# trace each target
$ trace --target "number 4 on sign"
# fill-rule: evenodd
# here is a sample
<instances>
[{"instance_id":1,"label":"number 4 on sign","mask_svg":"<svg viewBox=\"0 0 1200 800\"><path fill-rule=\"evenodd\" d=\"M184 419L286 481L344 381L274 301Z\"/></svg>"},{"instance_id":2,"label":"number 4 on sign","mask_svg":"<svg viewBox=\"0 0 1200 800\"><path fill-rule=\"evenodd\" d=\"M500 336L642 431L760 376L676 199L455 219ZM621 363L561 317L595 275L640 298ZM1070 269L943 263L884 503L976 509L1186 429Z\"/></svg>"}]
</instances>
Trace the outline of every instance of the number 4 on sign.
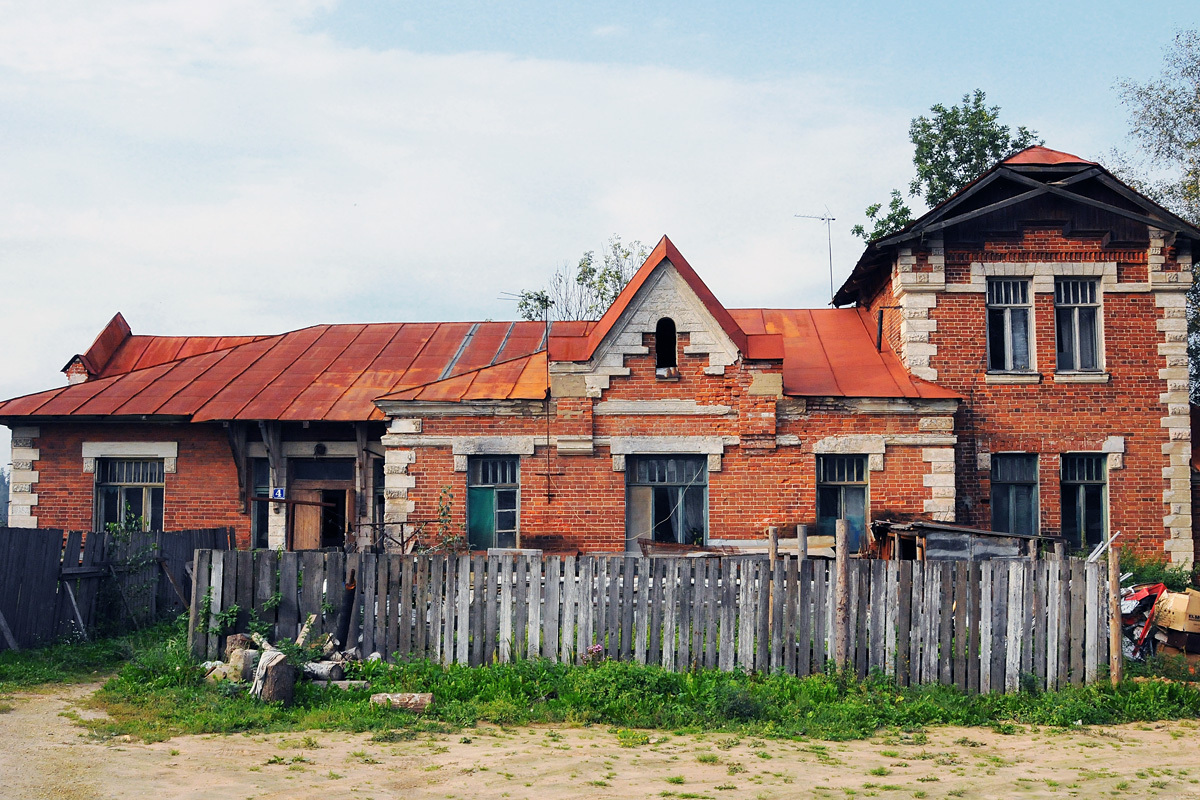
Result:
<instances>
[{"instance_id":1,"label":"number 4 on sign","mask_svg":"<svg viewBox=\"0 0 1200 800\"><path fill-rule=\"evenodd\" d=\"M284 500L286 491L284 487L271 488L271 500Z\"/></svg>"}]
</instances>

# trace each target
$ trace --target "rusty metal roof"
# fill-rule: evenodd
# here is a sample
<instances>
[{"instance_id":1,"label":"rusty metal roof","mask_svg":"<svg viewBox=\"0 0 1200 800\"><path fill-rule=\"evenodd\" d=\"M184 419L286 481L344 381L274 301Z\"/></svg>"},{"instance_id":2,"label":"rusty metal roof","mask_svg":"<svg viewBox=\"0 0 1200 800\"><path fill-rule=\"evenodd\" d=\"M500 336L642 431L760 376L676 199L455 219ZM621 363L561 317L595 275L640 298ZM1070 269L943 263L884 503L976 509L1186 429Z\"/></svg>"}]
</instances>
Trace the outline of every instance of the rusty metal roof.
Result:
<instances>
[{"instance_id":1,"label":"rusty metal roof","mask_svg":"<svg viewBox=\"0 0 1200 800\"><path fill-rule=\"evenodd\" d=\"M907 398L958 398L956 393L909 375L891 349L876 350L871 319L865 310L725 309L665 236L601 320L555 322L549 333L541 322L457 322L319 325L271 337L172 337L134 336L120 313L111 320L87 352L76 357L91 376L84 382L0 403L0 420L35 417L172 417L203 421L225 420L356 421L384 418L375 401L450 402L545 398L547 390L547 360L586 361L653 271L666 260L672 264L748 360L782 361L784 391L787 395Z\"/></svg>"},{"instance_id":2,"label":"rusty metal roof","mask_svg":"<svg viewBox=\"0 0 1200 800\"><path fill-rule=\"evenodd\" d=\"M1091 165L1096 163L1062 151L1055 150L1038 145L1029 147L1005 159L1003 163L1010 164L1053 165L1070 163Z\"/></svg>"},{"instance_id":3,"label":"rusty metal roof","mask_svg":"<svg viewBox=\"0 0 1200 800\"><path fill-rule=\"evenodd\" d=\"M545 350L545 327L539 322L484 322L476 323L408 323L357 325L322 325L267 337L249 337L227 347L219 337L125 337L100 367L104 377L0 403L0 417L189 416L193 421L270 419L302 421L383 419L373 402L378 398L408 389L420 389L462 376L468 388L462 397L469 399L494 392L502 397L545 396L545 355L538 370L530 357ZM512 387L501 386L511 377Z\"/></svg>"},{"instance_id":4,"label":"rusty metal roof","mask_svg":"<svg viewBox=\"0 0 1200 800\"><path fill-rule=\"evenodd\" d=\"M762 335L779 334L783 347L783 391L789 396L831 396L877 398L960 398L957 393L911 375L885 342L881 350L876 348L874 322L867 309L732 309L730 314L752 339Z\"/></svg>"}]
</instances>

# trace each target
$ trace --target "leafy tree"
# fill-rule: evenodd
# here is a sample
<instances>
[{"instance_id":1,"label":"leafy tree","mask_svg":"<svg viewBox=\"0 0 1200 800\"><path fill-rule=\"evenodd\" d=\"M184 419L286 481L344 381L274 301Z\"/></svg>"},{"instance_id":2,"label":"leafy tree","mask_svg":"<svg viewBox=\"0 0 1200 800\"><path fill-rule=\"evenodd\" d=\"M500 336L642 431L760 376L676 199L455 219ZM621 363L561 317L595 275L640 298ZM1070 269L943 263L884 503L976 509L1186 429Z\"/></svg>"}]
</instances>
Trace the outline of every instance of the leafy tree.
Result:
<instances>
[{"instance_id":1,"label":"leafy tree","mask_svg":"<svg viewBox=\"0 0 1200 800\"><path fill-rule=\"evenodd\" d=\"M1159 77L1145 83L1123 80L1117 83L1121 101L1129 111L1130 137L1138 149L1137 154L1118 157L1118 172L1142 191L1184 219L1200 225L1200 31L1179 31L1166 51L1162 73Z\"/></svg>"},{"instance_id":2,"label":"leafy tree","mask_svg":"<svg viewBox=\"0 0 1200 800\"><path fill-rule=\"evenodd\" d=\"M598 259L594 251L586 251L574 267L565 263L557 269L544 289L522 291L518 297L518 312L525 320L540 320L548 310L551 318L557 320L573 320L596 319L602 316L648 255L646 248L637 239L625 244L619 235L613 234Z\"/></svg>"},{"instance_id":3,"label":"leafy tree","mask_svg":"<svg viewBox=\"0 0 1200 800\"><path fill-rule=\"evenodd\" d=\"M7 526L8 516L8 505L11 479L8 470L4 468L0 468L0 526Z\"/></svg>"},{"instance_id":4,"label":"leafy tree","mask_svg":"<svg viewBox=\"0 0 1200 800\"><path fill-rule=\"evenodd\" d=\"M918 116L911 121L909 135L914 147L913 161L916 173L908 188L910 197L921 198L930 208L943 202L998 161L1015 152L1043 141L1036 132L1021 126L1014 131L999 122L999 106L987 106L985 93L977 88L973 93L964 95L961 106L946 107L939 103L931 107L929 116ZM874 228L869 234L862 224L854 226L851 233L866 240L874 240L899 230L913 220L912 210L903 201L900 190L892 190L887 215L879 217L883 204L873 204L865 211Z\"/></svg>"},{"instance_id":5,"label":"leafy tree","mask_svg":"<svg viewBox=\"0 0 1200 800\"><path fill-rule=\"evenodd\" d=\"M1171 45L1167 47L1161 75L1145 83L1124 80L1117 83L1121 101L1129 111L1130 137L1137 149L1134 153L1114 153L1116 172L1122 179L1189 222L1200 225L1200 31L1178 31ZM1200 402L1200 284L1193 282L1188 302L1190 386L1191 402ZM1200 277L1194 266L1194 277Z\"/></svg>"}]
</instances>

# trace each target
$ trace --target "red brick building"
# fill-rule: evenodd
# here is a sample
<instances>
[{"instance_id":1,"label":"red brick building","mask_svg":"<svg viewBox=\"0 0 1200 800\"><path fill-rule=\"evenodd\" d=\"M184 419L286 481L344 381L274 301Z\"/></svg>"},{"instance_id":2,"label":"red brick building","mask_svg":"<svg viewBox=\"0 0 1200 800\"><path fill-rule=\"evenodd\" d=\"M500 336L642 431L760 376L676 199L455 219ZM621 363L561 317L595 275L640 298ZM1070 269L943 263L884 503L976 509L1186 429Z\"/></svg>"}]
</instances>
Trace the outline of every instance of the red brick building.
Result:
<instances>
[{"instance_id":1,"label":"red brick building","mask_svg":"<svg viewBox=\"0 0 1200 800\"><path fill-rule=\"evenodd\" d=\"M1192 559L1191 456L1185 305L1198 230L1128 189L1097 164L1043 148L1032 148L1004 161L905 230L868 246L832 309L726 309L665 237L604 317L594 322L439 323L317 326L277 336L241 338L136 336L118 314L87 351L67 364L68 386L0 403L0 421L14 429L11 524L85 529L117 518L126 506L151 526L233 525L242 543L299 548L465 532L473 545L614 551L638 549L638 538L709 543L761 538L765 525L826 527L845 515L859 536L872 519L903 516L1065 536L1082 548L1114 531L1142 551ZM276 492L292 504L262 502Z\"/></svg>"}]
</instances>

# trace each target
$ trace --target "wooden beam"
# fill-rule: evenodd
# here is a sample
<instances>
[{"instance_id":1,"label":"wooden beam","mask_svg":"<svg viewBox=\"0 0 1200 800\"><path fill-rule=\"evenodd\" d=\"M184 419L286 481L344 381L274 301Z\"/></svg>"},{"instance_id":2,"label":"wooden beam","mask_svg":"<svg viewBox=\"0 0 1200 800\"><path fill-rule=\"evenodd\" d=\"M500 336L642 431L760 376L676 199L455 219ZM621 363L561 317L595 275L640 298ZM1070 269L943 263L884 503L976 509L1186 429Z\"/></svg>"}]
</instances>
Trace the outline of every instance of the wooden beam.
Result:
<instances>
[{"instance_id":1,"label":"wooden beam","mask_svg":"<svg viewBox=\"0 0 1200 800\"><path fill-rule=\"evenodd\" d=\"M4 615L0 610L0 634L2 634L9 648L14 651L19 651L20 649Z\"/></svg>"}]
</instances>

